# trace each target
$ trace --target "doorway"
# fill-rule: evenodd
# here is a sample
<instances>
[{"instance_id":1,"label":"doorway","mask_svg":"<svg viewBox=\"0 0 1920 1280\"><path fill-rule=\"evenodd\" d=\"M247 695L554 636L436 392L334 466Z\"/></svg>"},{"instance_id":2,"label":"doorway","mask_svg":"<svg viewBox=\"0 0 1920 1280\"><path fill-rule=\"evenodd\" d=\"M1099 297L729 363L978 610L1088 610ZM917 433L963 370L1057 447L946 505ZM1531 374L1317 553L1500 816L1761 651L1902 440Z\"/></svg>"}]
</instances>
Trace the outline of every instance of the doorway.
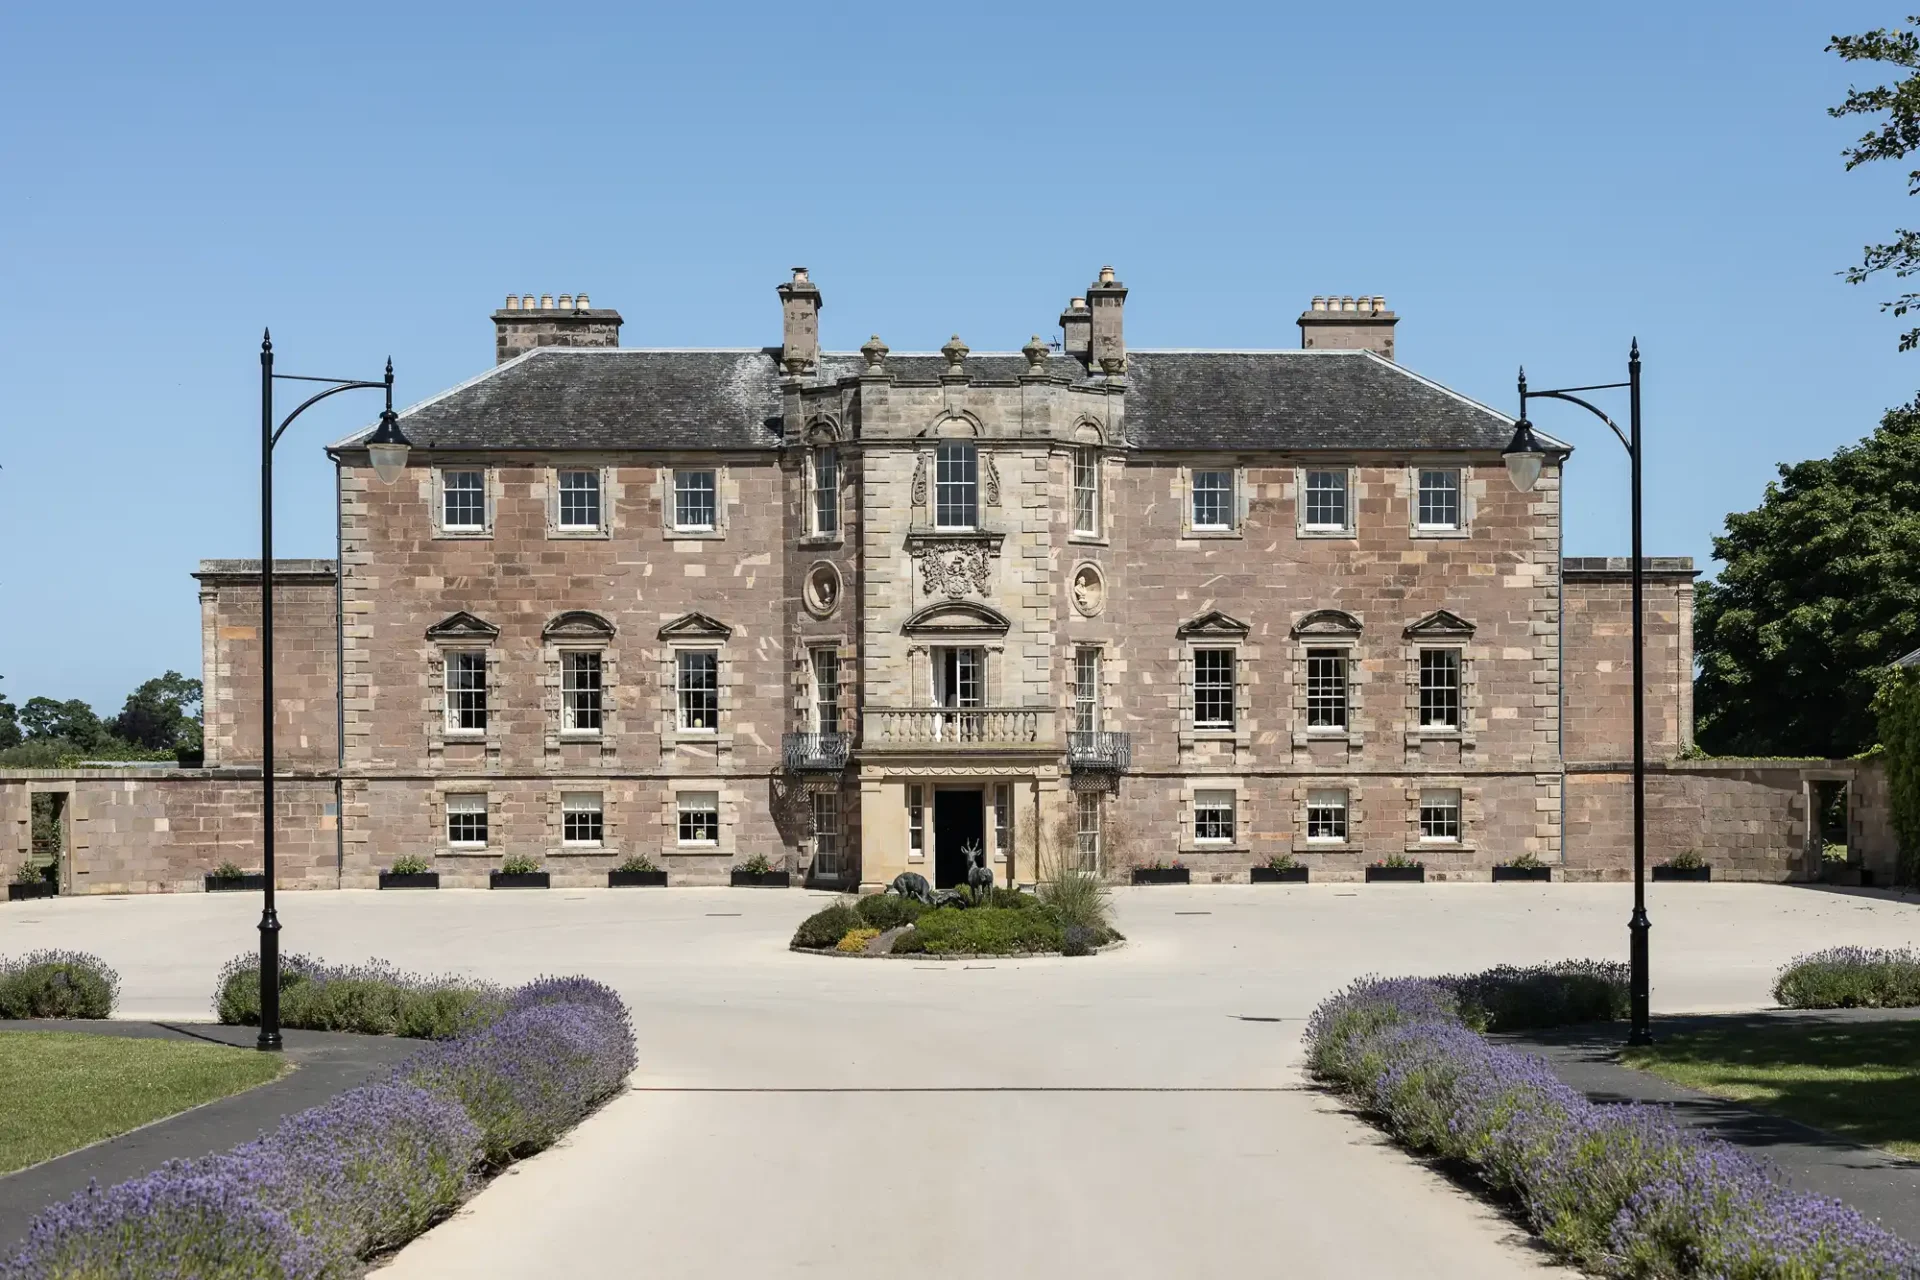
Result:
<instances>
[{"instance_id":1,"label":"doorway","mask_svg":"<svg viewBox=\"0 0 1920 1280\"><path fill-rule=\"evenodd\" d=\"M944 889L967 883L967 859L962 849L970 844L985 847L984 789L976 788L938 788L935 792L934 817L935 887Z\"/></svg>"}]
</instances>

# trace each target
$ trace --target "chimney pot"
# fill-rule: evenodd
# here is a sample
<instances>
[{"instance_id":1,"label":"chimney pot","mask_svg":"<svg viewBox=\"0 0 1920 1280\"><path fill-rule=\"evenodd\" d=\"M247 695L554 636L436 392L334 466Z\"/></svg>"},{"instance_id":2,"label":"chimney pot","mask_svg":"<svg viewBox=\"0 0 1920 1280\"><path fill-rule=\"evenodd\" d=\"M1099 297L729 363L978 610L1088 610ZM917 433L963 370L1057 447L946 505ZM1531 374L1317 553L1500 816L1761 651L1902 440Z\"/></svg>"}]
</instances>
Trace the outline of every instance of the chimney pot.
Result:
<instances>
[{"instance_id":1,"label":"chimney pot","mask_svg":"<svg viewBox=\"0 0 1920 1280\"><path fill-rule=\"evenodd\" d=\"M583 311L591 309L588 295L581 293L576 296L576 305L578 309Z\"/></svg>"},{"instance_id":2,"label":"chimney pot","mask_svg":"<svg viewBox=\"0 0 1920 1280\"><path fill-rule=\"evenodd\" d=\"M610 310L592 318L582 314L590 308L587 295L560 294L557 301L553 295L515 295L508 294L504 309L494 316L496 335L496 361L501 364L542 346L577 348L618 348L622 317Z\"/></svg>"},{"instance_id":3,"label":"chimney pot","mask_svg":"<svg viewBox=\"0 0 1920 1280\"><path fill-rule=\"evenodd\" d=\"M1395 329L1399 318L1387 311L1385 296L1369 294L1348 295L1313 295L1308 307L1298 318L1302 348L1324 351L1369 351L1388 360L1395 359Z\"/></svg>"},{"instance_id":4,"label":"chimney pot","mask_svg":"<svg viewBox=\"0 0 1920 1280\"><path fill-rule=\"evenodd\" d=\"M1098 274L1099 283L1106 284L1110 284L1114 282L1115 278L1114 270L1110 265L1101 267Z\"/></svg>"},{"instance_id":5,"label":"chimney pot","mask_svg":"<svg viewBox=\"0 0 1920 1280\"><path fill-rule=\"evenodd\" d=\"M509 310L518 310L520 305L519 295L507 294L505 301L504 309Z\"/></svg>"},{"instance_id":6,"label":"chimney pot","mask_svg":"<svg viewBox=\"0 0 1920 1280\"><path fill-rule=\"evenodd\" d=\"M569 311L573 309L573 300L571 295L565 294L561 294L558 298L558 305L559 309Z\"/></svg>"},{"instance_id":7,"label":"chimney pot","mask_svg":"<svg viewBox=\"0 0 1920 1280\"><path fill-rule=\"evenodd\" d=\"M1386 301L1384 297L1376 294L1372 299L1373 307L1374 312L1378 313L1386 311Z\"/></svg>"},{"instance_id":8,"label":"chimney pot","mask_svg":"<svg viewBox=\"0 0 1920 1280\"><path fill-rule=\"evenodd\" d=\"M1325 310L1325 300L1323 296L1315 296L1311 299L1310 310L1318 312Z\"/></svg>"},{"instance_id":9,"label":"chimney pot","mask_svg":"<svg viewBox=\"0 0 1920 1280\"><path fill-rule=\"evenodd\" d=\"M1357 300L1357 310L1361 313L1371 313L1371 301L1370 296L1362 295Z\"/></svg>"},{"instance_id":10,"label":"chimney pot","mask_svg":"<svg viewBox=\"0 0 1920 1280\"><path fill-rule=\"evenodd\" d=\"M536 301L534 295L528 294L523 296L521 304L521 309L526 310L531 310L535 309Z\"/></svg>"},{"instance_id":11,"label":"chimney pot","mask_svg":"<svg viewBox=\"0 0 1920 1280\"><path fill-rule=\"evenodd\" d=\"M540 297L539 308L544 311L553 309L553 299L551 294L542 294Z\"/></svg>"}]
</instances>

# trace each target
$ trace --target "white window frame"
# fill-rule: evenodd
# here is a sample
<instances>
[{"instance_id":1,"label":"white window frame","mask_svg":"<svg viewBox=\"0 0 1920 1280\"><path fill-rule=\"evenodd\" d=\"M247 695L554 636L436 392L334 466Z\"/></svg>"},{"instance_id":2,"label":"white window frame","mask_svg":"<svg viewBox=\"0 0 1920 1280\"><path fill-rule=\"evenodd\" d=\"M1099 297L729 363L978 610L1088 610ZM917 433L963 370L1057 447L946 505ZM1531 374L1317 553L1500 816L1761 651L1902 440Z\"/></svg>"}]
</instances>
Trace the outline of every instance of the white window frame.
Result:
<instances>
[{"instance_id":1,"label":"white window frame","mask_svg":"<svg viewBox=\"0 0 1920 1280\"><path fill-rule=\"evenodd\" d=\"M1239 485L1236 469L1232 465L1204 466L1189 467L1188 529L1196 533L1225 533L1234 531L1237 524L1237 497ZM1222 521L1218 523L1202 523L1200 509L1202 476L1225 476L1226 483L1224 491L1209 487L1207 493L1222 493L1220 501Z\"/></svg>"},{"instance_id":2,"label":"white window frame","mask_svg":"<svg viewBox=\"0 0 1920 1280\"><path fill-rule=\"evenodd\" d=\"M1465 715L1465 655L1458 646L1420 646L1416 652L1416 715L1418 731L1424 735L1455 735L1463 732ZM1429 684L1429 656L1447 658L1445 663L1435 662L1435 671L1445 664L1451 667L1452 722L1428 719L1429 690L1442 691L1446 686L1439 683Z\"/></svg>"},{"instance_id":3,"label":"white window frame","mask_svg":"<svg viewBox=\"0 0 1920 1280\"><path fill-rule=\"evenodd\" d=\"M554 496L553 515L553 527L556 532L573 535L602 533L606 529L607 509L606 478L602 469L593 467L567 467L554 469L552 482ZM587 476L591 481L592 519L583 523L576 519L569 523L567 509L568 481Z\"/></svg>"},{"instance_id":4,"label":"white window frame","mask_svg":"<svg viewBox=\"0 0 1920 1280\"><path fill-rule=\"evenodd\" d=\"M1238 834L1237 811L1238 793L1232 789L1202 788L1193 792L1193 843L1198 846L1233 846ZM1219 815L1224 812L1224 830ZM1210 829L1214 834L1201 834Z\"/></svg>"},{"instance_id":5,"label":"white window frame","mask_svg":"<svg viewBox=\"0 0 1920 1280\"><path fill-rule=\"evenodd\" d=\"M906 786L908 861L923 861L926 856L926 817L925 784L909 782Z\"/></svg>"},{"instance_id":6,"label":"white window frame","mask_svg":"<svg viewBox=\"0 0 1920 1280\"><path fill-rule=\"evenodd\" d=\"M1418 800L1419 812L1417 817L1420 842L1433 844L1458 844L1463 841L1464 815L1464 798L1460 788L1422 788ZM1448 826L1452 827L1450 834L1443 829Z\"/></svg>"},{"instance_id":7,"label":"white window frame","mask_svg":"<svg viewBox=\"0 0 1920 1280\"><path fill-rule=\"evenodd\" d=\"M814 731L821 733L839 733L842 710L840 703L839 654L837 646L815 646L809 652L811 694L810 703ZM825 696L830 689L832 693L831 700Z\"/></svg>"},{"instance_id":8,"label":"white window frame","mask_svg":"<svg viewBox=\"0 0 1920 1280\"><path fill-rule=\"evenodd\" d=\"M467 738L483 738L487 733L491 722L490 689L491 683L487 650L474 648L452 648L443 653L444 734L448 737ZM457 695L477 695L478 726L461 724L466 712L474 709L472 704L463 707L456 703ZM478 687L463 684L456 688L455 670L466 670L470 661L478 676Z\"/></svg>"},{"instance_id":9,"label":"white window frame","mask_svg":"<svg viewBox=\"0 0 1920 1280\"><path fill-rule=\"evenodd\" d=\"M1103 840L1103 814L1102 809L1103 793L1095 790L1085 790L1074 793L1076 801L1076 849L1080 862L1080 871L1099 873Z\"/></svg>"},{"instance_id":10,"label":"white window frame","mask_svg":"<svg viewBox=\"0 0 1920 1280\"><path fill-rule=\"evenodd\" d=\"M1349 788L1312 788L1307 791L1305 839L1310 844L1350 844L1352 831L1351 822L1352 795ZM1315 833L1315 824L1329 819L1316 817L1317 810L1324 814L1337 814L1337 834Z\"/></svg>"},{"instance_id":11,"label":"white window frame","mask_svg":"<svg viewBox=\"0 0 1920 1280\"><path fill-rule=\"evenodd\" d=\"M1101 454L1097 445L1082 444L1074 446L1070 460L1073 521L1072 533L1085 537L1099 537L1102 529L1100 496L1101 480Z\"/></svg>"},{"instance_id":12,"label":"white window frame","mask_svg":"<svg viewBox=\"0 0 1920 1280\"><path fill-rule=\"evenodd\" d=\"M1237 730L1239 721L1238 704L1239 653L1237 647L1197 644L1192 647L1190 684L1191 712L1194 730L1205 732L1231 732ZM1201 676L1202 654L1226 654L1229 719L1222 721L1217 719L1205 720L1201 719ZM1218 688L1216 684L1209 683L1206 688Z\"/></svg>"},{"instance_id":13,"label":"white window frame","mask_svg":"<svg viewBox=\"0 0 1920 1280\"><path fill-rule=\"evenodd\" d=\"M461 850L483 849L489 846L490 836L489 805L487 792L458 792L445 794L443 801L443 831L449 848ZM480 840L458 840L454 838L455 815L469 816L478 813Z\"/></svg>"},{"instance_id":14,"label":"white window frame","mask_svg":"<svg viewBox=\"0 0 1920 1280\"><path fill-rule=\"evenodd\" d=\"M597 738L603 735L607 717L606 686L606 664L603 652L597 649L566 648L560 651L561 683L561 733L569 737ZM575 680L579 669L585 667L590 658L593 677L590 688L584 687ZM589 710L593 725L583 727L581 720L589 717L581 713ZM590 710L586 705L590 698Z\"/></svg>"},{"instance_id":15,"label":"white window frame","mask_svg":"<svg viewBox=\"0 0 1920 1280\"><path fill-rule=\"evenodd\" d=\"M721 470L714 466L677 466L671 469L671 486L668 495L669 525L675 532L693 534L717 534L721 527ZM683 495L696 496L702 491L700 486L682 483L701 476L708 477L708 485L705 490L710 502L709 521L703 524L683 520Z\"/></svg>"},{"instance_id":16,"label":"white window frame","mask_svg":"<svg viewBox=\"0 0 1920 1280\"><path fill-rule=\"evenodd\" d=\"M808 455L809 528L814 538L834 538L840 535L839 489L840 485L837 447L831 443L812 446Z\"/></svg>"},{"instance_id":17,"label":"white window frame","mask_svg":"<svg viewBox=\"0 0 1920 1280\"><path fill-rule=\"evenodd\" d=\"M721 649L717 646L687 646L673 648L674 710L676 732L685 735L709 736L718 734L721 702ZM712 681L710 689L689 683L689 659L704 656L711 659ZM711 694L711 725L691 724L689 695Z\"/></svg>"},{"instance_id":18,"label":"white window frame","mask_svg":"<svg viewBox=\"0 0 1920 1280\"><path fill-rule=\"evenodd\" d=\"M978 530L980 505L978 447L970 440L947 440L938 443L935 450L934 526L937 530L962 532ZM964 517L963 522L953 522L946 518L951 513Z\"/></svg>"},{"instance_id":19,"label":"white window frame","mask_svg":"<svg viewBox=\"0 0 1920 1280\"><path fill-rule=\"evenodd\" d=\"M685 790L675 792L676 820L676 847L684 848L717 849L720 843L721 821L719 792L703 790ZM711 838L686 836L692 819L694 830L705 824L698 821L702 814L711 814Z\"/></svg>"},{"instance_id":20,"label":"white window frame","mask_svg":"<svg viewBox=\"0 0 1920 1280\"><path fill-rule=\"evenodd\" d=\"M957 710L976 710L986 706L986 650L978 645L930 646L930 690L933 706ZM949 664L953 668L952 675L948 673Z\"/></svg>"},{"instance_id":21,"label":"white window frame","mask_svg":"<svg viewBox=\"0 0 1920 1280\"><path fill-rule=\"evenodd\" d=\"M434 523L437 533L457 537L485 537L491 532L493 507L490 469L481 464L465 465L442 465L434 470ZM455 476L478 476L479 522L455 524L448 520L448 501L451 494L472 492L463 483L457 490L449 485L449 478Z\"/></svg>"},{"instance_id":22,"label":"white window frame","mask_svg":"<svg viewBox=\"0 0 1920 1280\"><path fill-rule=\"evenodd\" d=\"M1008 860L1012 854L1015 837L1012 783L1000 782L993 785L992 794L992 813L995 857Z\"/></svg>"},{"instance_id":23,"label":"white window frame","mask_svg":"<svg viewBox=\"0 0 1920 1280\"><path fill-rule=\"evenodd\" d=\"M1088 733L1099 732L1103 726L1102 703L1103 652L1098 646L1078 646L1074 651L1073 706L1073 727L1075 732Z\"/></svg>"},{"instance_id":24,"label":"white window frame","mask_svg":"<svg viewBox=\"0 0 1920 1280\"><path fill-rule=\"evenodd\" d=\"M815 877L836 877L841 874L840 863L842 824L840 795L837 791L824 789L811 792L810 824L814 845L812 870Z\"/></svg>"},{"instance_id":25,"label":"white window frame","mask_svg":"<svg viewBox=\"0 0 1920 1280\"><path fill-rule=\"evenodd\" d=\"M1297 483L1298 533L1304 536L1341 537L1351 535L1355 527L1355 477L1352 467L1304 467L1299 470ZM1337 477L1342 519L1337 523L1314 519L1313 497L1315 477Z\"/></svg>"},{"instance_id":26,"label":"white window frame","mask_svg":"<svg viewBox=\"0 0 1920 1280\"><path fill-rule=\"evenodd\" d=\"M602 848L605 844L605 826L604 795L600 792L564 792L561 797L562 847L573 848ZM589 836L577 836L570 834L576 824L571 820L577 817L582 820L578 825L590 828L593 834Z\"/></svg>"},{"instance_id":27,"label":"white window frame","mask_svg":"<svg viewBox=\"0 0 1920 1280\"><path fill-rule=\"evenodd\" d=\"M1412 470L1412 509L1414 532L1451 534L1463 532L1467 525L1465 471L1460 466L1413 466ZM1437 522L1426 519L1427 480L1429 476L1451 478L1450 492L1454 519L1450 522ZM1448 491L1445 486L1437 486L1434 491L1439 493Z\"/></svg>"},{"instance_id":28,"label":"white window frame","mask_svg":"<svg viewBox=\"0 0 1920 1280\"><path fill-rule=\"evenodd\" d=\"M1350 733L1353 719L1351 665L1354 659L1351 646L1310 644L1304 649L1307 731L1310 736L1345 737ZM1338 663L1339 724L1316 723L1316 664L1336 659Z\"/></svg>"}]
</instances>

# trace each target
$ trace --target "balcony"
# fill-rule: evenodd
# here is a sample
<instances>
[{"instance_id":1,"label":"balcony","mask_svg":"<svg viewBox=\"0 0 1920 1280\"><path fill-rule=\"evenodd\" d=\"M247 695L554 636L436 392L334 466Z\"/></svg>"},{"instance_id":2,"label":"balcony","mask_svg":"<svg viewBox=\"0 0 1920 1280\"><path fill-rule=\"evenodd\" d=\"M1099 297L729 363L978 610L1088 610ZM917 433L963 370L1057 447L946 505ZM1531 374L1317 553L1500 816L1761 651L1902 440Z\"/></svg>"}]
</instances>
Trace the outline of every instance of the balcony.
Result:
<instances>
[{"instance_id":1,"label":"balcony","mask_svg":"<svg viewBox=\"0 0 1920 1280\"><path fill-rule=\"evenodd\" d=\"M822 772L840 772L847 764L851 735L837 732L794 732L783 734L783 762L785 771L789 773Z\"/></svg>"},{"instance_id":2,"label":"balcony","mask_svg":"<svg viewBox=\"0 0 1920 1280\"><path fill-rule=\"evenodd\" d=\"M963 708L931 707L927 708L867 708L863 714L863 749L871 751L993 751L998 750L1057 751L1053 708Z\"/></svg>"},{"instance_id":3,"label":"balcony","mask_svg":"<svg viewBox=\"0 0 1920 1280\"><path fill-rule=\"evenodd\" d=\"M1068 754L1070 770L1076 772L1124 772L1130 767L1131 747L1130 734L1125 732L1095 731L1091 732L1076 731L1068 733Z\"/></svg>"}]
</instances>

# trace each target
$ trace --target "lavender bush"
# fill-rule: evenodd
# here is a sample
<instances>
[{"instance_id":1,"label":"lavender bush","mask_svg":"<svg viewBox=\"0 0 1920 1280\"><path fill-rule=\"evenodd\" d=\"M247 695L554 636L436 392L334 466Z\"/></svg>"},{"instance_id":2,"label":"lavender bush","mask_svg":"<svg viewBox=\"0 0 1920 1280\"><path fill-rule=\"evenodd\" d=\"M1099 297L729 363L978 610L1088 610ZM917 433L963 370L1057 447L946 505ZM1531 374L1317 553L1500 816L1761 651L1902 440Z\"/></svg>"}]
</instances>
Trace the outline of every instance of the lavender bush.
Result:
<instances>
[{"instance_id":1,"label":"lavender bush","mask_svg":"<svg viewBox=\"0 0 1920 1280\"><path fill-rule=\"evenodd\" d=\"M1776 977L1772 994L1782 1006L1798 1008L1894 1007L1920 1006L1920 953L1912 949L1878 949L1854 947L1838 947L1819 951L1794 959Z\"/></svg>"},{"instance_id":2,"label":"lavender bush","mask_svg":"<svg viewBox=\"0 0 1920 1280\"><path fill-rule=\"evenodd\" d=\"M1918 1280L1920 1252L1840 1203L1789 1191L1762 1161L1675 1125L1660 1107L1595 1105L1557 1079L1546 1061L1492 1044L1469 1027L1458 980L1370 979L1360 980L1319 1005L1308 1022L1307 1043L1309 1071L1362 1105L1410 1147L1472 1165L1492 1188L1513 1196L1550 1246L1593 1271L1617 1277L1714 1277L1729 1280Z\"/></svg>"},{"instance_id":3,"label":"lavender bush","mask_svg":"<svg viewBox=\"0 0 1920 1280\"><path fill-rule=\"evenodd\" d=\"M378 959L355 965L336 965L298 954L281 958L281 1020L283 1027L443 1040L476 1031L498 1019L507 1010L509 993L492 984L469 979L415 975ZM222 967L213 1004L219 1021L226 1024L258 1025L260 992L257 955L243 954Z\"/></svg>"},{"instance_id":4,"label":"lavender bush","mask_svg":"<svg viewBox=\"0 0 1920 1280\"><path fill-rule=\"evenodd\" d=\"M1437 979L1454 991L1462 1019L1477 1030L1513 1031L1592 1022L1624 1020L1629 1014L1628 966L1615 961L1571 960L1542 965L1522 966L1500 965L1482 972Z\"/></svg>"},{"instance_id":5,"label":"lavender bush","mask_svg":"<svg viewBox=\"0 0 1920 1280\"><path fill-rule=\"evenodd\" d=\"M72 1018L103 1019L110 1016L119 992L118 973L99 958L83 951L39 950L12 960L0 960L0 1018Z\"/></svg>"}]
</instances>

